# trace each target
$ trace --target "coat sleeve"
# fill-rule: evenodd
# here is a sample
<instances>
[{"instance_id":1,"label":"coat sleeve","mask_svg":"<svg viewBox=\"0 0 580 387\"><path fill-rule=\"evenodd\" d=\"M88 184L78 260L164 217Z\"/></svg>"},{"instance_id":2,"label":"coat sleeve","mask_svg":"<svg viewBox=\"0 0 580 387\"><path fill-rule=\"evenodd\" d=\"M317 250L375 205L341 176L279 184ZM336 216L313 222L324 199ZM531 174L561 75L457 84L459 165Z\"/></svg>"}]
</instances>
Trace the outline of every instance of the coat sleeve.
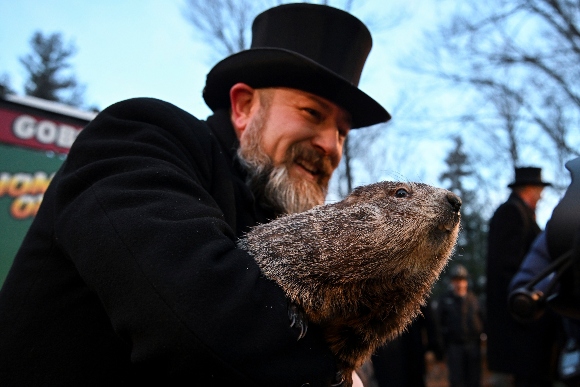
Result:
<instances>
[{"instance_id":1,"label":"coat sleeve","mask_svg":"<svg viewBox=\"0 0 580 387\"><path fill-rule=\"evenodd\" d=\"M75 266L86 284L98 295L115 331L131 343L131 359L135 364L160 364L168 374L190 375L194 380L237 381L237 385L327 385L336 371L334 361L317 327L312 328L305 340L296 341L297 335L289 326L286 301L282 290L262 275L250 255L236 247L236 237L210 192L226 165L219 164L219 146L209 133L192 130L204 126L193 117L169 104L154 100L141 99L122 102L103 111L78 137L61 172L56 195L56 240Z\"/></svg>"},{"instance_id":2,"label":"coat sleeve","mask_svg":"<svg viewBox=\"0 0 580 387\"><path fill-rule=\"evenodd\" d=\"M524 286L528 283L551 263L551 258L548 251L547 244L546 233L542 232L534 241L528 253L525 257L518 271L510 283L510 292ZM540 290L545 291L553 276L552 273L535 285L535 288Z\"/></svg>"}]
</instances>

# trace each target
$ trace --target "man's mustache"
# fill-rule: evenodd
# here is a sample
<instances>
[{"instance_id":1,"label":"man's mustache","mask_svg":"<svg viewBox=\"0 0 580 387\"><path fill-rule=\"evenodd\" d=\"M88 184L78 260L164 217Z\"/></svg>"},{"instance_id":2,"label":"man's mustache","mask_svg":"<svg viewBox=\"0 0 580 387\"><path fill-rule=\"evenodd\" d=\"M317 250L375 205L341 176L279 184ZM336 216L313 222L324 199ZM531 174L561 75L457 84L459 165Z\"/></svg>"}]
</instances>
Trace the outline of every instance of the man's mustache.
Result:
<instances>
[{"instance_id":1,"label":"man's mustache","mask_svg":"<svg viewBox=\"0 0 580 387\"><path fill-rule=\"evenodd\" d=\"M287 164L295 163L298 164L313 174L317 176L319 180L329 179L334 169L331 159L327 156L322 154L310 146L304 143L297 143L292 145L288 151Z\"/></svg>"}]
</instances>

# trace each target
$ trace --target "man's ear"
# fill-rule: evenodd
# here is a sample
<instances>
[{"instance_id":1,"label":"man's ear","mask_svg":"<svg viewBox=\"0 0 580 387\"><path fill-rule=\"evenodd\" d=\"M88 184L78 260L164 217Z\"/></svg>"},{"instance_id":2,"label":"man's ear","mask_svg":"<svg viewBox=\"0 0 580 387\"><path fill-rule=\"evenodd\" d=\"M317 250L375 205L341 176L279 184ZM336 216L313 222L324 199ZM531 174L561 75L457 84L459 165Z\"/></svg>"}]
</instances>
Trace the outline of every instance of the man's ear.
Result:
<instances>
[{"instance_id":1,"label":"man's ear","mask_svg":"<svg viewBox=\"0 0 580 387\"><path fill-rule=\"evenodd\" d=\"M250 120L253 115L253 111L258 107L259 96L255 89L243 83L237 83L231 87L230 91L231 113L231 120L238 139L246 128Z\"/></svg>"}]
</instances>

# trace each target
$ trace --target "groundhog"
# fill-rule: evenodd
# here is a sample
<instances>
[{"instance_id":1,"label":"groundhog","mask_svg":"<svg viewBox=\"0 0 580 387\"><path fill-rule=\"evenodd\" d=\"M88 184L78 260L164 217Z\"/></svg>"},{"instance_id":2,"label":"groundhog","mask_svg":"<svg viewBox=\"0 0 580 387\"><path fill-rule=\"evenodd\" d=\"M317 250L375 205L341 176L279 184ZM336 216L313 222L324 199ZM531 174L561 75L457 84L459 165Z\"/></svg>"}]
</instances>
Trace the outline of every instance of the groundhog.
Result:
<instances>
[{"instance_id":1,"label":"groundhog","mask_svg":"<svg viewBox=\"0 0 580 387\"><path fill-rule=\"evenodd\" d=\"M281 217L269 223L256 226L239 241L239 245L253 256L266 277L276 282L288 295L291 324L300 328L299 340L306 332L306 319L321 326L332 351L336 356L340 371L338 385L352 385L352 372L362 365L377 347L394 338L416 317L432 286L446 264L454 248L459 228L461 199L449 191L419 183L381 182L357 188L341 202L318 206L308 211Z\"/></svg>"}]
</instances>

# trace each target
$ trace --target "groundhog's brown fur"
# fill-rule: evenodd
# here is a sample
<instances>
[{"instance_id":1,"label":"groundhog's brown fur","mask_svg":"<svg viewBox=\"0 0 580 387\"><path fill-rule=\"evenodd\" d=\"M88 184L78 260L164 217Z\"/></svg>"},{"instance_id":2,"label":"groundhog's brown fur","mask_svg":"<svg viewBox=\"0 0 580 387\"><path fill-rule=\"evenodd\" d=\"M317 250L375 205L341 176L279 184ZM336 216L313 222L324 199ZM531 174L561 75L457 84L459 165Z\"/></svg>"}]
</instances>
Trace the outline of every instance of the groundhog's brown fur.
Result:
<instances>
[{"instance_id":1,"label":"groundhog's brown fur","mask_svg":"<svg viewBox=\"0 0 580 387\"><path fill-rule=\"evenodd\" d=\"M332 350L335 354L347 385L352 384L351 373L363 363L377 347L397 336L417 315L421 306L452 252L458 234L460 198L448 191L417 183L382 182L358 188L341 202L316 207L306 212L286 216L254 228L240 242L240 246L252 254L266 277L276 281L285 291L290 301L304 310L309 321L321 325Z\"/></svg>"}]
</instances>

